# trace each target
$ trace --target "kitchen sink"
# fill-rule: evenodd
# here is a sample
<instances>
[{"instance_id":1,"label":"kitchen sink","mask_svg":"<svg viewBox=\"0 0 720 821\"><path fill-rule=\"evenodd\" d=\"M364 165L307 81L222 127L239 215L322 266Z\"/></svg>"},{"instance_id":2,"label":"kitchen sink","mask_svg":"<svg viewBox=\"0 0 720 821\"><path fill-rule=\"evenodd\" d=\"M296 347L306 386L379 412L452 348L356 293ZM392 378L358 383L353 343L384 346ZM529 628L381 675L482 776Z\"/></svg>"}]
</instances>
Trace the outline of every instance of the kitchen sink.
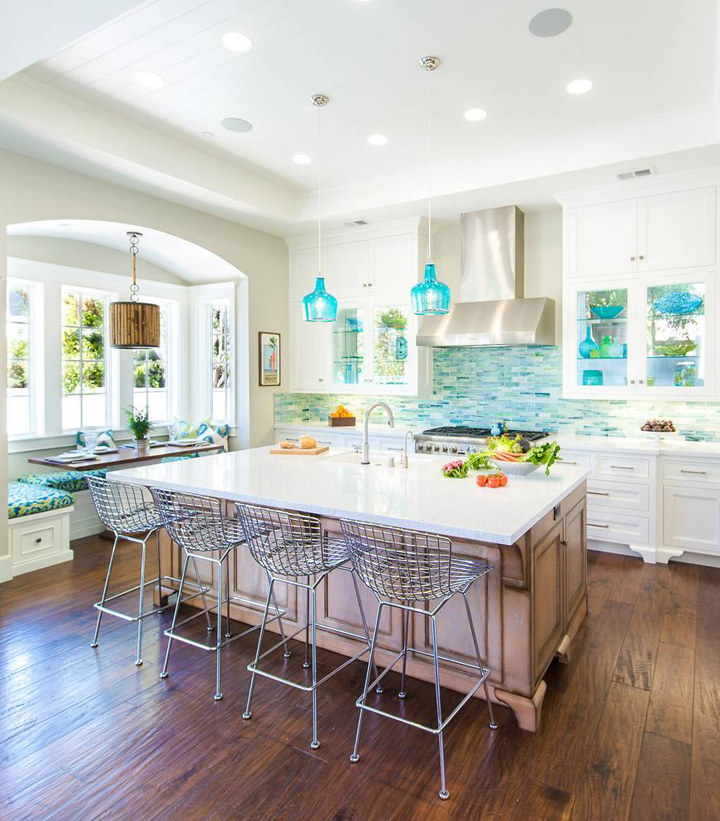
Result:
<instances>
[{"instance_id":1,"label":"kitchen sink","mask_svg":"<svg viewBox=\"0 0 720 821\"><path fill-rule=\"evenodd\" d=\"M371 451L369 455L370 461L370 465L387 467L389 459L394 459L394 467L402 469L402 452L390 451ZM360 453L352 452L345 452L326 457L326 461L333 461L341 463L360 465L362 457ZM411 453L409 456L409 467L421 465L433 461L433 456L427 455L415 454Z\"/></svg>"}]
</instances>

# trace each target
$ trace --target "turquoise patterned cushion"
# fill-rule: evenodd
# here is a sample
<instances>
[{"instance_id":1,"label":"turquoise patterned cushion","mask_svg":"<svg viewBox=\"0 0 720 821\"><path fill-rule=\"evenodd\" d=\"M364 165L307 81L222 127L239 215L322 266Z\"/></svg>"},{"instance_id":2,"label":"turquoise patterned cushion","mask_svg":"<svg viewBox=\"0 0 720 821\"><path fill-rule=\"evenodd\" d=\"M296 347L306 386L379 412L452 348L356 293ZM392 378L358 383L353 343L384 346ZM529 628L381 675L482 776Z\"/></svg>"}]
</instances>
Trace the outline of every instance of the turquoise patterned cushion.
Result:
<instances>
[{"instance_id":1,"label":"turquoise patterned cushion","mask_svg":"<svg viewBox=\"0 0 720 821\"><path fill-rule=\"evenodd\" d=\"M97 475L104 477L108 471L104 469L89 471L67 471L36 474L20 477L18 481L24 484L41 486L46 488L68 492L79 492L87 489L87 484L86 477L89 475Z\"/></svg>"},{"instance_id":2,"label":"turquoise patterned cushion","mask_svg":"<svg viewBox=\"0 0 720 821\"><path fill-rule=\"evenodd\" d=\"M198 453L189 453L191 454L176 456L164 457L161 461L161 463L170 463L182 461L193 458L197 458L201 455Z\"/></svg>"},{"instance_id":3,"label":"turquoise patterned cushion","mask_svg":"<svg viewBox=\"0 0 720 821\"><path fill-rule=\"evenodd\" d=\"M228 451L228 441L230 433L230 426L225 423L215 428L208 424L202 423L199 428L197 438L207 443L217 445L222 445L224 450Z\"/></svg>"},{"instance_id":4,"label":"turquoise patterned cushion","mask_svg":"<svg viewBox=\"0 0 720 821\"><path fill-rule=\"evenodd\" d=\"M107 430L100 432L96 443L95 449L104 447L116 449L117 445L111 430L107 428ZM76 446L79 448L85 448L85 431L79 430L76 434Z\"/></svg>"},{"instance_id":5,"label":"turquoise patterned cushion","mask_svg":"<svg viewBox=\"0 0 720 821\"><path fill-rule=\"evenodd\" d=\"M200 428L209 424L211 420L207 419L197 422L191 422L175 418L173 425L169 429L170 440L196 439Z\"/></svg>"},{"instance_id":6,"label":"turquoise patterned cushion","mask_svg":"<svg viewBox=\"0 0 720 821\"><path fill-rule=\"evenodd\" d=\"M8 519L40 513L72 506L73 498L69 493L40 486L11 481L8 485Z\"/></svg>"}]
</instances>

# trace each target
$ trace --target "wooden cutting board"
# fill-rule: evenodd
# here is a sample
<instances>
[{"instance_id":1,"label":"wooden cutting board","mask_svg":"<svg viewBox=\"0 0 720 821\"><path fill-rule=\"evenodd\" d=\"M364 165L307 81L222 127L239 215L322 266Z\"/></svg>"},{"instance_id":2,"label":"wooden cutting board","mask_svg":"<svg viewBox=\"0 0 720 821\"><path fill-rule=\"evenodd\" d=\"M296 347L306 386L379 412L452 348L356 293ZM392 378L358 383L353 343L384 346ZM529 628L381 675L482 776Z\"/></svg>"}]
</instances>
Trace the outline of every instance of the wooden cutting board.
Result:
<instances>
[{"instance_id":1,"label":"wooden cutting board","mask_svg":"<svg viewBox=\"0 0 720 821\"><path fill-rule=\"evenodd\" d=\"M271 454L282 455L311 456L315 456L326 452L330 449L328 445L324 445L322 446L317 446L313 448L302 449L298 447L291 449L285 449L278 447L272 448L270 451Z\"/></svg>"}]
</instances>

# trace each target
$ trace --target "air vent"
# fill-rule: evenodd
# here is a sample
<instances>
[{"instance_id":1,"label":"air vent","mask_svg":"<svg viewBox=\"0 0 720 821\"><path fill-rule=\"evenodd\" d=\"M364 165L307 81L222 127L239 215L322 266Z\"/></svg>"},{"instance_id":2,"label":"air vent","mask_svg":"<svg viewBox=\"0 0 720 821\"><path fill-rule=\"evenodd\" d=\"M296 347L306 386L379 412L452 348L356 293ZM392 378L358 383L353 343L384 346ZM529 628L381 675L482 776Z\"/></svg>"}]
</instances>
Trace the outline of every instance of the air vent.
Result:
<instances>
[{"instance_id":1,"label":"air vent","mask_svg":"<svg viewBox=\"0 0 720 821\"><path fill-rule=\"evenodd\" d=\"M654 175L655 171L651 168L643 168L632 171L624 172L617 175L618 180L623 181L638 178L646 177Z\"/></svg>"},{"instance_id":2,"label":"air vent","mask_svg":"<svg viewBox=\"0 0 720 821\"><path fill-rule=\"evenodd\" d=\"M353 221L351 221L344 224L348 227L360 227L368 225L368 221L361 219Z\"/></svg>"}]
</instances>

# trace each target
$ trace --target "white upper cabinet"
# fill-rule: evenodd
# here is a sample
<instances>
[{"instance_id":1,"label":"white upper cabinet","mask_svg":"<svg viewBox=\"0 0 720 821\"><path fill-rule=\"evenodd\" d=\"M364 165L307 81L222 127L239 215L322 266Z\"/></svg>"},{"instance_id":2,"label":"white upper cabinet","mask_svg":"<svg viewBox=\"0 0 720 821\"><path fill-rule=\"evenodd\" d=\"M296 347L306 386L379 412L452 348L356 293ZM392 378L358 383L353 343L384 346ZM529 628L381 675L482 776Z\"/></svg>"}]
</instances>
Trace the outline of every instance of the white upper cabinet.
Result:
<instances>
[{"instance_id":1,"label":"white upper cabinet","mask_svg":"<svg viewBox=\"0 0 720 821\"><path fill-rule=\"evenodd\" d=\"M566 253L566 272L568 276L590 278L715 265L716 258L716 186L709 186L605 203L584 205L565 209Z\"/></svg>"},{"instance_id":2,"label":"white upper cabinet","mask_svg":"<svg viewBox=\"0 0 720 821\"><path fill-rule=\"evenodd\" d=\"M568 273L574 277L590 277L631 273L637 272L637 200L629 200L574 208L566 211L567 251Z\"/></svg>"},{"instance_id":3,"label":"white upper cabinet","mask_svg":"<svg viewBox=\"0 0 720 821\"><path fill-rule=\"evenodd\" d=\"M368 242L356 241L328 245L324 250L325 262L326 289L339 299L352 298L364 294L367 289L367 284L373 280L373 258L372 247Z\"/></svg>"},{"instance_id":4,"label":"white upper cabinet","mask_svg":"<svg viewBox=\"0 0 720 821\"><path fill-rule=\"evenodd\" d=\"M289 285L290 295L290 303L301 302L304 296L314 290L316 278L318 274L318 259L317 248L312 249L301 249L290 255L290 281Z\"/></svg>"},{"instance_id":5,"label":"white upper cabinet","mask_svg":"<svg viewBox=\"0 0 720 821\"><path fill-rule=\"evenodd\" d=\"M373 241L373 278L369 283L370 295L376 298L384 297L409 290L417 281L418 276L417 249L417 241L412 233L378 239Z\"/></svg>"},{"instance_id":6,"label":"white upper cabinet","mask_svg":"<svg viewBox=\"0 0 720 821\"><path fill-rule=\"evenodd\" d=\"M640 198L638 202L638 271L656 271L714 265L716 257L716 191L715 186Z\"/></svg>"},{"instance_id":7,"label":"white upper cabinet","mask_svg":"<svg viewBox=\"0 0 720 821\"><path fill-rule=\"evenodd\" d=\"M326 344L325 323L307 322L303 321L303 308L301 303L290 303L290 310L290 384L292 389L304 391L321 392L325 389L326 369Z\"/></svg>"}]
</instances>

